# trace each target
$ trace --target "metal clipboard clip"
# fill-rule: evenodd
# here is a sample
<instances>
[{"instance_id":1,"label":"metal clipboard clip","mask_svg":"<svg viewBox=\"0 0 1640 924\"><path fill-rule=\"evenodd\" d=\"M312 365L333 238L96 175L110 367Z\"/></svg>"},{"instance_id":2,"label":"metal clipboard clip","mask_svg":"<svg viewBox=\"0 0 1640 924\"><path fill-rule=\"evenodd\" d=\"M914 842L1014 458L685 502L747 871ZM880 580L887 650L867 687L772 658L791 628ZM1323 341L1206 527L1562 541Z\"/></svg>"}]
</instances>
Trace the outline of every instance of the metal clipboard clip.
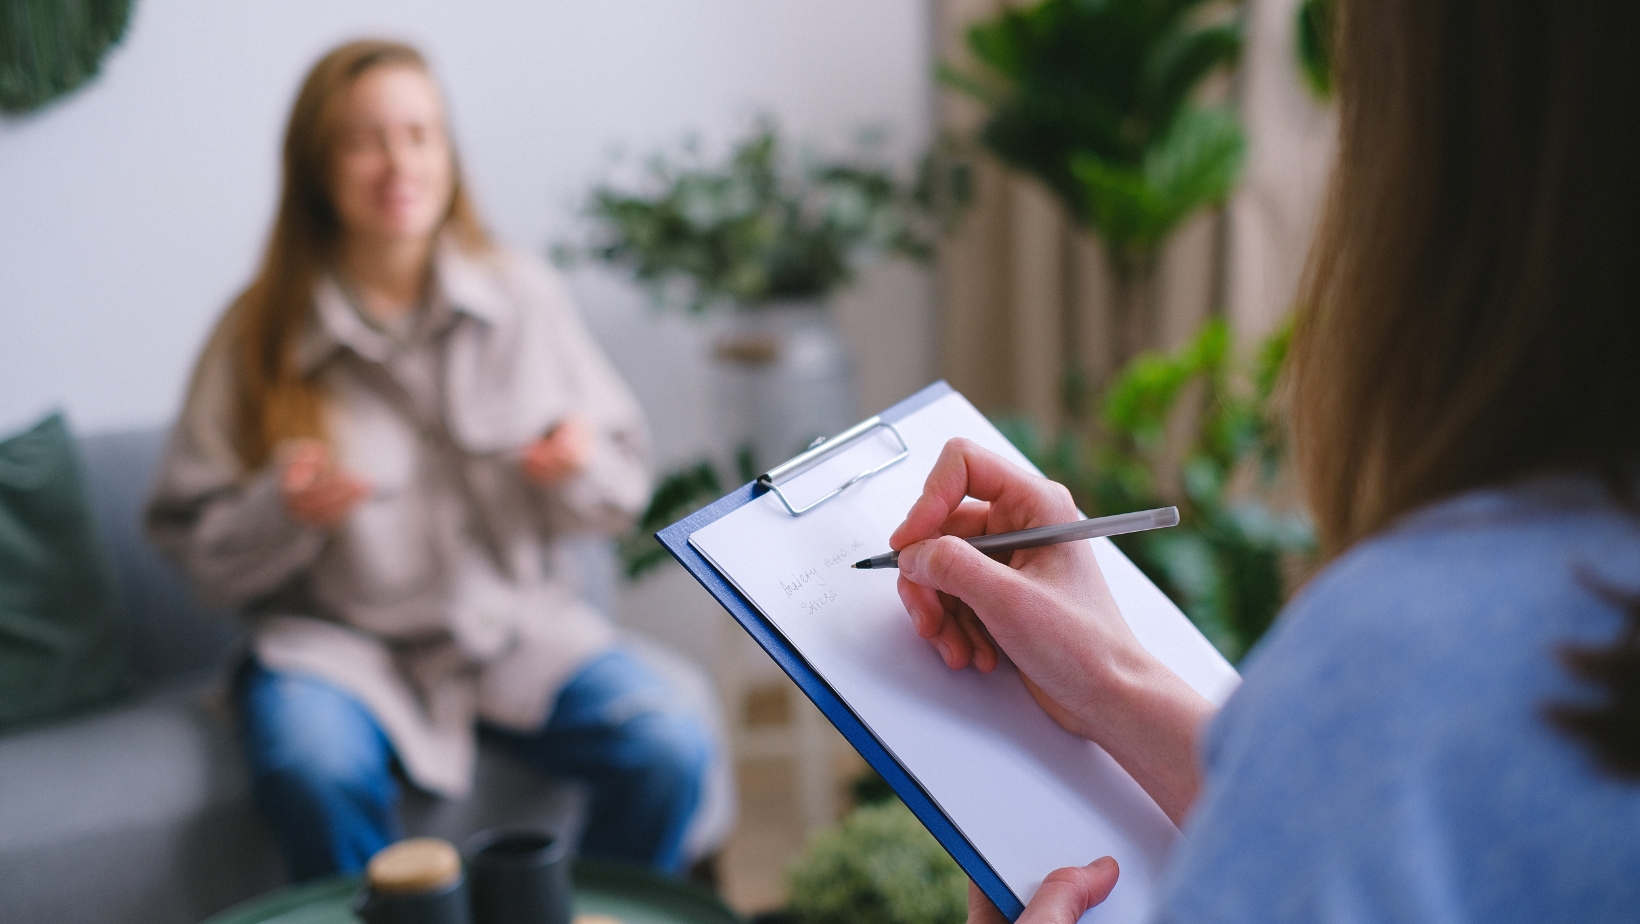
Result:
<instances>
[{"instance_id":1,"label":"metal clipboard clip","mask_svg":"<svg viewBox=\"0 0 1640 924\"><path fill-rule=\"evenodd\" d=\"M775 493L790 515L796 517L839 495L852 486L906 459L910 453L909 446L902 434L893 424L873 416L830 439L820 438L806 451L757 478L756 483ZM847 479L835 489L802 507L796 507L781 489L779 483L801 475L818 465L835 452L879 429L887 429L899 444L900 450L895 456Z\"/></svg>"}]
</instances>

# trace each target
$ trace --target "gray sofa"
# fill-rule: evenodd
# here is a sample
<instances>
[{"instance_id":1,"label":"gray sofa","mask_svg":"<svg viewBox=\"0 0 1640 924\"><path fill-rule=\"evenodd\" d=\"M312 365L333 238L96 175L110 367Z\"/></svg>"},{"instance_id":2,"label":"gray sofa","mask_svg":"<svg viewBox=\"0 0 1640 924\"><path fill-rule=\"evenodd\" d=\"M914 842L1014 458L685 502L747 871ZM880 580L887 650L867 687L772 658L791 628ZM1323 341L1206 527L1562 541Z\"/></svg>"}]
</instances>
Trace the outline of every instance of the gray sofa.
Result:
<instances>
[{"instance_id":1,"label":"gray sofa","mask_svg":"<svg viewBox=\"0 0 1640 924\"><path fill-rule=\"evenodd\" d=\"M99 532L116 571L139 687L137 694L103 709L0 737L0 920L22 924L187 924L281 883L281 865L271 838L252 810L231 720L215 691L237 633L233 614L201 611L177 572L153 550L141 534L140 512L164 436L156 429L85 437L80 444ZM456 841L488 825L534 823L571 835L579 830L583 796L574 785L544 779L496 752L481 752L474 795L461 802L438 800L407 787L403 815L408 833L440 835ZM719 760L688 841L692 857L704 855L722 843L733 821L734 799L727 760ZM570 544L559 552L583 580L583 593L606 612L614 612L616 572L608 542ZM719 741L723 740L715 696L699 669L655 645L630 640L713 720Z\"/></svg>"}]
</instances>

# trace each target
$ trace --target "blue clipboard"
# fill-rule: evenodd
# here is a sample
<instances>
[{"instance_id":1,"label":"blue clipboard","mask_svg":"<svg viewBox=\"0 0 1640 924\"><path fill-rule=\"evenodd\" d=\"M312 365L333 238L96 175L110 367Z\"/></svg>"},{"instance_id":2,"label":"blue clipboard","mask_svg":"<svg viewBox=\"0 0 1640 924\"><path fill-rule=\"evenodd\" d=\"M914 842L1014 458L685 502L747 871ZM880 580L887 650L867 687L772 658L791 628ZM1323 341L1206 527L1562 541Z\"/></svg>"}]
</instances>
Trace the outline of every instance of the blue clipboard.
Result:
<instances>
[{"instance_id":1,"label":"blue clipboard","mask_svg":"<svg viewBox=\"0 0 1640 924\"><path fill-rule=\"evenodd\" d=\"M1017 919L1024 906L976 849L819 674L787 644L781 635L689 542L690 535L776 488L766 475L656 533L656 538L715 598L806 695L912 811L966 873L1009 920ZM942 380L899 402L872 420L892 425L954 391ZM842 444L860 428L856 428L798 458L824 454L832 443Z\"/></svg>"}]
</instances>

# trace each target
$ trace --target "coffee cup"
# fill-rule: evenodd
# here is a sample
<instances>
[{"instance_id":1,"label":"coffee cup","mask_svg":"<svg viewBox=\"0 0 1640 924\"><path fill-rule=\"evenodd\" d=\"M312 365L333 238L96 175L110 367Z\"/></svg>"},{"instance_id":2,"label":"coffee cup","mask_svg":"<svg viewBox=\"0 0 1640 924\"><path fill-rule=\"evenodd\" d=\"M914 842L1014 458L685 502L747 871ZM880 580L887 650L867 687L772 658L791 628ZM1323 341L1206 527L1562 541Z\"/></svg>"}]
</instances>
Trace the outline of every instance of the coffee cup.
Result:
<instances>
[{"instance_id":1,"label":"coffee cup","mask_svg":"<svg viewBox=\"0 0 1640 924\"><path fill-rule=\"evenodd\" d=\"M388 846L373 856L367 866L364 884L353 900L352 911L367 924L472 924L469 894L459 853L449 842L436 838L411 838Z\"/></svg>"},{"instance_id":2,"label":"coffee cup","mask_svg":"<svg viewBox=\"0 0 1640 924\"><path fill-rule=\"evenodd\" d=\"M546 832L525 828L499 828L480 832L467 842L468 873L475 924L570 924L573 893L568 844Z\"/></svg>"}]
</instances>

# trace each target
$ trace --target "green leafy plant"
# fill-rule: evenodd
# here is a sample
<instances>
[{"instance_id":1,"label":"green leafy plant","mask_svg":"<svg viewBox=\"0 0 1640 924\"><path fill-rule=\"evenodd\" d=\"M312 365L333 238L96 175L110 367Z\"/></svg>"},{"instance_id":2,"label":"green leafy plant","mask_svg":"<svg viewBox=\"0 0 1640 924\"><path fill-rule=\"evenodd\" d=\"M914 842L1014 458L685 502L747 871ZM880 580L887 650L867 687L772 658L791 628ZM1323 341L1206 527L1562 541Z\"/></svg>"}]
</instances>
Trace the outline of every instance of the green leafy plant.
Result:
<instances>
[{"instance_id":1,"label":"green leafy plant","mask_svg":"<svg viewBox=\"0 0 1640 924\"><path fill-rule=\"evenodd\" d=\"M966 919L967 877L903 803L895 799L856 808L838 826L817 836L789 871L790 916L800 924L959 924Z\"/></svg>"},{"instance_id":2,"label":"green leafy plant","mask_svg":"<svg viewBox=\"0 0 1640 924\"><path fill-rule=\"evenodd\" d=\"M637 578L670 560L669 555L654 537L654 533L722 496L725 479L721 478L718 467L711 459L703 458L695 463L675 470L663 476L653 494L650 503L632 530L620 538L618 548L623 572L629 580ZM760 473L751 445L744 445L737 451L733 471L739 481L727 482L742 484L752 481Z\"/></svg>"},{"instance_id":3,"label":"green leafy plant","mask_svg":"<svg viewBox=\"0 0 1640 924\"><path fill-rule=\"evenodd\" d=\"M1264 633L1284 601L1290 573L1314 555L1313 531L1303 515L1278 511L1264 500L1286 455L1283 431L1270 411L1272 393L1291 333L1285 327L1266 341L1248 366L1237 364L1227 324L1215 319L1177 353L1144 353L1129 364L1104 393L1099 432L1092 439L1070 432L1049 436L1022 418L999 421L1004 432L1046 475L1069 486L1080 507L1091 516L1176 504L1180 509L1180 526L1117 538L1116 543L1153 579L1232 662L1239 659ZM1168 484L1159 475L1176 471ZM1186 438L1169 442L1183 428Z\"/></svg>"},{"instance_id":4,"label":"green leafy plant","mask_svg":"<svg viewBox=\"0 0 1640 924\"><path fill-rule=\"evenodd\" d=\"M95 78L107 50L122 39L130 18L132 0L0 0L0 110L13 114L31 111Z\"/></svg>"},{"instance_id":5,"label":"green leafy plant","mask_svg":"<svg viewBox=\"0 0 1640 924\"><path fill-rule=\"evenodd\" d=\"M1237 115L1227 107L1204 108L1191 99L1205 79L1235 62L1243 45L1239 19L1212 21L1204 14L1227 4L1206 0L1045 0L1030 7L1010 8L968 31L968 46L982 67L977 73L941 66L942 80L978 99L990 110L979 140L1004 162L1041 180L1076 221L1100 234L1114 269L1124 277L1149 272L1158 248L1183 219L1201 207L1224 200L1239 172L1246 144Z\"/></svg>"},{"instance_id":6,"label":"green leafy plant","mask_svg":"<svg viewBox=\"0 0 1640 924\"><path fill-rule=\"evenodd\" d=\"M870 138L863 140L853 159L798 162L789 155L772 121L763 119L735 145L724 163L706 164L692 144L678 156L655 155L649 162L644 188L634 191L606 185L596 188L585 211L594 228L585 246L559 248L560 258L582 255L627 269L662 302L682 300L695 312L724 302L748 309L771 301L820 297L849 282L863 264L892 254L926 260L931 254L937 193L931 160L915 178L903 178L877 160Z\"/></svg>"}]
</instances>

